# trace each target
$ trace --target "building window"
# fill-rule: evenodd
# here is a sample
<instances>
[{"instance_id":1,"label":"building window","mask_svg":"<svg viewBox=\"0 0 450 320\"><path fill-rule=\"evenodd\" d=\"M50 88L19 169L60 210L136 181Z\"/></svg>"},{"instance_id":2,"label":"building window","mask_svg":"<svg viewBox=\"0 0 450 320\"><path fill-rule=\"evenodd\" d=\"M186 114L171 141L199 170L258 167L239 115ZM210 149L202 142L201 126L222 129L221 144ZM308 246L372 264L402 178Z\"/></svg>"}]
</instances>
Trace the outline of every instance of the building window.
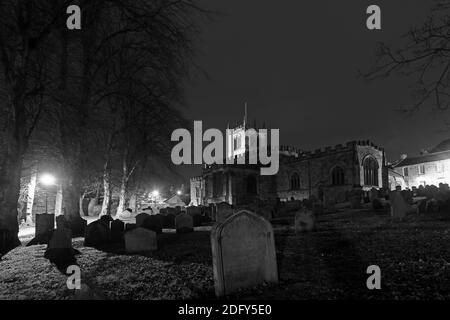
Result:
<instances>
[{"instance_id":1,"label":"building window","mask_svg":"<svg viewBox=\"0 0 450 320\"><path fill-rule=\"evenodd\" d=\"M364 184L370 186L378 186L378 167L379 169L378 162L372 157L368 157L364 160L363 164L364 178Z\"/></svg>"},{"instance_id":2,"label":"building window","mask_svg":"<svg viewBox=\"0 0 450 320\"><path fill-rule=\"evenodd\" d=\"M257 194L257 181L255 177L253 176L248 176L247 179L247 193L252 195Z\"/></svg>"},{"instance_id":3,"label":"building window","mask_svg":"<svg viewBox=\"0 0 450 320\"><path fill-rule=\"evenodd\" d=\"M423 165L419 165L419 174L424 175L425 173L425 165L421 164Z\"/></svg>"},{"instance_id":4,"label":"building window","mask_svg":"<svg viewBox=\"0 0 450 320\"><path fill-rule=\"evenodd\" d=\"M406 178L407 177L409 176L409 172L408 167L404 167L403 170L403 174Z\"/></svg>"},{"instance_id":5,"label":"building window","mask_svg":"<svg viewBox=\"0 0 450 320\"><path fill-rule=\"evenodd\" d=\"M436 171L439 173L443 173L444 171L444 163L440 162L441 163L437 163L436 166Z\"/></svg>"},{"instance_id":6,"label":"building window","mask_svg":"<svg viewBox=\"0 0 450 320\"><path fill-rule=\"evenodd\" d=\"M334 167L332 171L332 185L344 185L345 183L345 179L344 170L340 167Z\"/></svg>"},{"instance_id":7,"label":"building window","mask_svg":"<svg viewBox=\"0 0 450 320\"><path fill-rule=\"evenodd\" d=\"M294 173L290 178L290 189L293 190L299 190L300 188L300 178L298 174L299 173Z\"/></svg>"}]
</instances>

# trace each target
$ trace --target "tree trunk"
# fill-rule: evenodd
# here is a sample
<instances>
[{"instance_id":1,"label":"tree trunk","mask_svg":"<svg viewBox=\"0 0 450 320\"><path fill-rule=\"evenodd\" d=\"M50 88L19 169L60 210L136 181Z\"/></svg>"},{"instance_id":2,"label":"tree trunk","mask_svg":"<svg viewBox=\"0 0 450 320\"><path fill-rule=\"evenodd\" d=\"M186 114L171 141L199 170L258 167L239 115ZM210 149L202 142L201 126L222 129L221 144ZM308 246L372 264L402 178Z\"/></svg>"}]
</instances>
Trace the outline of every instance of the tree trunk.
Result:
<instances>
[{"instance_id":1,"label":"tree trunk","mask_svg":"<svg viewBox=\"0 0 450 320\"><path fill-rule=\"evenodd\" d=\"M20 184L23 161L23 156L27 148L28 141L25 132L27 127L26 123L25 108L23 98L23 91L24 81L16 83L14 92L15 98L12 106L13 114L11 115L11 122L8 127L6 140L7 144L3 160L0 167L0 253L4 253L19 245L18 232L19 228L18 223L18 213L17 209L20 192Z\"/></svg>"},{"instance_id":2,"label":"tree trunk","mask_svg":"<svg viewBox=\"0 0 450 320\"><path fill-rule=\"evenodd\" d=\"M117 215L121 213L125 210L126 196L128 180L129 176L128 169L127 161L128 155L128 148L126 147L124 151L122 166L122 176L120 190L119 198L119 202L116 213Z\"/></svg>"},{"instance_id":3,"label":"tree trunk","mask_svg":"<svg viewBox=\"0 0 450 320\"><path fill-rule=\"evenodd\" d=\"M111 176L109 160L107 160L105 164L104 170L104 174L103 178L104 182L104 195L102 205L102 209L100 215L101 216L110 214L111 202L111 180L110 182Z\"/></svg>"}]
</instances>

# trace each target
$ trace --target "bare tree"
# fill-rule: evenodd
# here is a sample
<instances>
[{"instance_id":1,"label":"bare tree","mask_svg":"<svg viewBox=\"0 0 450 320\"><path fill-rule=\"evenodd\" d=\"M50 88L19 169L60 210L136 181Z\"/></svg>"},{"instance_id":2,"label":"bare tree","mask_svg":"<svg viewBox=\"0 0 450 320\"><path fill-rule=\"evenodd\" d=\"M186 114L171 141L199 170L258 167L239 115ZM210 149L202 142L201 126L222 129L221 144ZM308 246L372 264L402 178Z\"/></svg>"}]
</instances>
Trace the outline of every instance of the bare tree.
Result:
<instances>
[{"instance_id":1,"label":"bare tree","mask_svg":"<svg viewBox=\"0 0 450 320\"><path fill-rule=\"evenodd\" d=\"M381 43L378 51L376 61L370 71L362 75L367 79L374 79L388 77L394 74L406 75L412 80L413 91L416 102L412 105L408 106L401 106L399 110L408 113L416 111L426 103L430 103L436 106L437 110L445 110L449 108L450 104L450 13L450 1L441 1L433 10L431 15L421 27L413 28L405 35L406 43L400 48L394 48L386 44Z\"/></svg>"}]
</instances>

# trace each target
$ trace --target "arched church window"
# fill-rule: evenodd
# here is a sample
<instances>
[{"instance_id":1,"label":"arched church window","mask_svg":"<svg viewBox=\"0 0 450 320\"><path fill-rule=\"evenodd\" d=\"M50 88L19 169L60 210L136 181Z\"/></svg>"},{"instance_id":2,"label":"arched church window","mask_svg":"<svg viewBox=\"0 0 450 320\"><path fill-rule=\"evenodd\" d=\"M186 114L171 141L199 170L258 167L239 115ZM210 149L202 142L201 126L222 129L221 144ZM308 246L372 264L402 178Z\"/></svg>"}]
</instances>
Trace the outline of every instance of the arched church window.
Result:
<instances>
[{"instance_id":1,"label":"arched church window","mask_svg":"<svg viewBox=\"0 0 450 320\"><path fill-rule=\"evenodd\" d=\"M300 178L298 173L295 173L291 175L290 180L290 189L293 190L299 190L300 188Z\"/></svg>"},{"instance_id":2,"label":"arched church window","mask_svg":"<svg viewBox=\"0 0 450 320\"><path fill-rule=\"evenodd\" d=\"M378 162L372 157L368 157L363 161L364 182L365 185L376 186L378 186L378 168L379 170Z\"/></svg>"},{"instance_id":3,"label":"arched church window","mask_svg":"<svg viewBox=\"0 0 450 320\"><path fill-rule=\"evenodd\" d=\"M332 185L344 185L345 183L345 175L344 170L340 167L336 166L338 167L333 168L332 173Z\"/></svg>"}]
</instances>

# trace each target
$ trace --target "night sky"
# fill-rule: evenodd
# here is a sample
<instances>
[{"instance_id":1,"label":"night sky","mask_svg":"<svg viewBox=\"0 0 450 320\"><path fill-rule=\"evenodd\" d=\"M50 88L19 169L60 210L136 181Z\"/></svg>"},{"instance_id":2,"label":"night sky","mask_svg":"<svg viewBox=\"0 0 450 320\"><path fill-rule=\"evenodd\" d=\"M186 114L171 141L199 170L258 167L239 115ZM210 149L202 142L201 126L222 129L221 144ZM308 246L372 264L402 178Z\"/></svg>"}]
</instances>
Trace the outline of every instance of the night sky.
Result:
<instances>
[{"instance_id":1,"label":"night sky","mask_svg":"<svg viewBox=\"0 0 450 320\"><path fill-rule=\"evenodd\" d=\"M431 105L425 105L422 111L408 118L394 109L413 102L410 87L412 80L401 76L378 81L368 82L358 77L358 70L367 71L374 61L377 44L382 41L393 45L402 43L404 34L413 26L421 26L435 1L414 0L388 1L294 1L290 0L270 1L244 0L210 1L202 0L200 4L209 9L221 12L222 16L202 24L196 62L207 72L208 78L200 72L194 73L187 89L188 106L185 110L187 117L193 120L203 120L204 126L225 129L229 121L231 125L242 120L244 102L248 101L248 111L251 121L266 122L269 128L280 128L280 144L295 146L305 150L311 150L359 139L369 139L386 149L389 162L398 159L401 154L416 155L423 149L429 149L448 136L443 119L449 115L436 112ZM371 4L380 5L382 12L382 31L369 31L366 27L366 8Z\"/></svg>"}]
</instances>

